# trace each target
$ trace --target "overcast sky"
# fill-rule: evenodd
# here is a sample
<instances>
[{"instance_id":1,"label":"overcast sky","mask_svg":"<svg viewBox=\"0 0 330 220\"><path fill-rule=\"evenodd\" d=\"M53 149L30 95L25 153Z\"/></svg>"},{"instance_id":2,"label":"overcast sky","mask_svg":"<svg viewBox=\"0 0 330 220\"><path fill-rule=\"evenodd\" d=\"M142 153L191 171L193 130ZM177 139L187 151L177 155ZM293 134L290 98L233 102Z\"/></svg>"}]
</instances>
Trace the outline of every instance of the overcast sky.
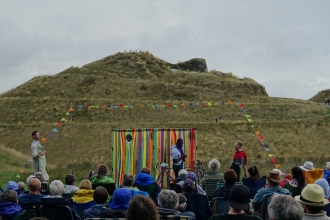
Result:
<instances>
[{"instance_id":1,"label":"overcast sky","mask_svg":"<svg viewBox=\"0 0 330 220\"><path fill-rule=\"evenodd\" d=\"M197 57L206 59L209 70L215 69L224 72L231 72L239 77L249 77L264 85L269 95L275 97L309 99L321 90L330 89L330 0L265 1L261 0L237 1L210 0L206 1L184 0L117 1L105 0L63 0L49 1L39 0L17 1L0 0L0 93L10 90L38 75L55 74L71 66L80 66L120 51L135 49L148 51L165 60L174 63Z\"/></svg>"}]
</instances>

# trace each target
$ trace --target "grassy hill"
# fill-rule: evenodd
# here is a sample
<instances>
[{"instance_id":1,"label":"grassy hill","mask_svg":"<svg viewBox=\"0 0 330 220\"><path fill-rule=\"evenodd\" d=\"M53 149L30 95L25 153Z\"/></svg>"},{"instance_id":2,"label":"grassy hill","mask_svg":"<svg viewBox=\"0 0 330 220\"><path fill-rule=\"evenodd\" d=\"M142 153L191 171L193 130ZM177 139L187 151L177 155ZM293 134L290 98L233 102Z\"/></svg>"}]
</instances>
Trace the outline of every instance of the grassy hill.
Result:
<instances>
[{"instance_id":1,"label":"grassy hill","mask_svg":"<svg viewBox=\"0 0 330 220\"><path fill-rule=\"evenodd\" d=\"M324 103L325 99L329 99L330 97L330 89L326 89L328 90L323 90L317 93L317 94L308 100L319 103Z\"/></svg>"},{"instance_id":2,"label":"grassy hill","mask_svg":"<svg viewBox=\"0 0 330 220\"><path fill-rule=\"evenodd\" d=\"M23 167L30 153L31 131L38 130L48 140L43 144L47 150L47 169L52 179L62 178L73 169L79 178L85 177L101 163L111 164L112 155L110 150L111 130L115 128L139 128L162 127L166 128L187 127L196 127L198 131L198 143L197 156L201 161L206 162L215 157L219 159L223 169L229 166L234 149L233 145L236 139L242 140L249 159L249 165L258 165L264 173L274 167L254 131L260 131L266 145L271 149L270 153L275 155L283 170L288 172L293 165L301 165L304 160L311 159L318 167L323 167L330 155L327 150L328 144L330 114L327 109L309 101L290 99L272 98L268 96L264 87L248 77L241 79L230 73L223 73L212 71L206 73L189 71L172 71L173 65L146 52L133 52L131 53L118 53L80 67L71 67L53 76L38 76L12 90L0 95L0 145L23 155L19 160ZM56 123L64 116L71 104L75 106L90 106L87 108L77 109L73 112L72 120L57 128ZM238 105L220 105L222 101L237 103L244 103L244 107L255 125L253 130ZM189 106L189 103L199 103L218 102L218 106ZM112 108L120 103L134 106L134 108ZM1 160L1 165L15 156L11 154L4 154L5 160ZM11 172L20 166L6 166L3 172ZM96 105L111 105L111 108L91 108ZM60 131L52 137L47 136L55 128ZM166 108L152 109L151 105L164 105ZM169 103L176 104L178 108L167 107ZM223 118L219 123L215 123L215 118ZM179 105L185 103L184 108ZM138 107L143 104L143 108Z\"/></svg>"}]
</instances>

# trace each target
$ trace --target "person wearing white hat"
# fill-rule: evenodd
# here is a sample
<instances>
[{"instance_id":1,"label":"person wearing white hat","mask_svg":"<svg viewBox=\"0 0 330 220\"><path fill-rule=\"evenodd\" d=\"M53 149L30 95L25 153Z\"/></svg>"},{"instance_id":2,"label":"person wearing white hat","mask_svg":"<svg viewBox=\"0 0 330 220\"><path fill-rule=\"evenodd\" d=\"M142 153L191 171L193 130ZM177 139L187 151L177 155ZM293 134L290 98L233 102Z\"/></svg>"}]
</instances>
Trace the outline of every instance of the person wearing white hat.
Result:
<instances>
[{"instance_id":1,"label":"person wearing white hat","mask_svg":"<svg viewBox=\"0 0 330 220\"><path fill-rule=\"evenodd\" d=\"M301 193L301 195L294 197L297 201L301 203L304 210L304 214L302 220L308 220L313 219L318 220L316 219L323 220L330 220L330 218L326 216L326 212L322 211L323 207L327 205L329 202L328 200L324 198L324 191L322 187L316 184L307 184L306 186Z\"/></svg>"},{"instance_id":2,"label":"person wearing white hat","mask_svg":"<svg viewBox=\"0 0 330 220\"><path fill-rule=\"evenodd\" d=\"M305 161L302 167L301 165L300 167L303 171L314 170L315 169L313 163L314 162L309 161Z\"/></svg>"}]
</instances>

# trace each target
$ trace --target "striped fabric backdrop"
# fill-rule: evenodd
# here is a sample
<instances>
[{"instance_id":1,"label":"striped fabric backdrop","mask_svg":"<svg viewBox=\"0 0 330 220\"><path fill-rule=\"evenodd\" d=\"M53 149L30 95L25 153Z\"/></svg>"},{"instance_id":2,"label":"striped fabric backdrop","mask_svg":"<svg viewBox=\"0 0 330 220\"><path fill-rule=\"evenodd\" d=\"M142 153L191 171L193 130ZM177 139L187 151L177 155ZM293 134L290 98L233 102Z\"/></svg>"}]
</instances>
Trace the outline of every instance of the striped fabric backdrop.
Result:
<instances>
[{"instance_id":1,"label":"striped fabric backdrop","mask_svg":"<svg viewBox=\"0 0 330 220\"><path fill-rule=\"evenodd\" d=\"M137 175L143 167L148 167L152 170L152 174L155 181L160 171L160 166L157 170L157 165L163 162L169 164L172 169L172 161L171 148L175 144L177 139L180 138L184 141L183 149L187 156L185 164L186 168L191 169L195 166L196 156L197 134L197 130L194 128L188 128L168 129L156 128L154 129L121 129L113 130L112 135L112 146L113 150L112 157L113 178L115 179L117 187L122 181L124 173L132 173L133 175ZM127 144L126 137L129 133L132 137L132 142ZM164 181L164 186L166 189L167 178L165 174ZM171 169L171 174L174 178L174 172Z\"/></svg>"}]
</instances>

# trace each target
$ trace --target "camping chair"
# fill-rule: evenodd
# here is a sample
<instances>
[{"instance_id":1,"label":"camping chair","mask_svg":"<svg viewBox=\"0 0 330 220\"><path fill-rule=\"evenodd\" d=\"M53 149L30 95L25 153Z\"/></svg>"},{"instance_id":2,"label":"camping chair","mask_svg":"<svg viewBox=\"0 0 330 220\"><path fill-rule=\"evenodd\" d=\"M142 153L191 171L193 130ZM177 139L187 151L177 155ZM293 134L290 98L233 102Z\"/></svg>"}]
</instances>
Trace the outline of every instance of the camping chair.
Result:
<instances>
[{"instance_id":1,"label":"camping chair","mask_svg":"<svg viewBox=\"0 0 330 220\"><path fill-rule=\"evenodd\" d=\"M263 197L262 202L262 219L265 220L269 220L268 207L268 206L270 203L273 195L267 195Z\"/></svg>"},{"instance_id":2,"label":"camping chair","mask_svg":"<svg viewBox=\"0 0 330 220\"><path fill-rule=\"evenodd\" d=\"M116 188L115 183L96 183L92 184L92 189L94 190L99 186L104 186L102 187L106 188L107 191L110 196L113 196L113 194Z\"/></svg>"},{"instance_id":3,"label":"camping chair","mask_svg":"<svg viewBox=\"0 0 330 220\"><path fill-rule=\"evenodd\" d=\"M72 203L78 215L82 218L83 218L83 212L88 209L92 206L96 204L96 203L93 199L92 201L85 203L77 203L73 201Z\"/></svg>"},{"instance_id":4,"label":"camping chair","mask_svg":"<svg viewBox=\"0 0 330 220\"><path fill-rule=\"evenodd\" d=\"M222 177L221 179L205 179L204 182L205 189L207 200L210 201L212 200L212 196L214 192L217 187L217 183L223 181Z\"/></svg>"},{"instance_id":5,"label":"camping chair","mask_svg":"<svg viewBox=\"0 0 330 220\"><path fill-rule=\"evenodd\" d=\"M324 177L324 170L322 169L317 168L317 169L305 171L305 174L306 184L311 184L315 182L316 180Z\"/></svg>"},{"instance_id":6,"label":"camping chair","mask_svg":"<svg viewBox=\"0 0 330 220\"><path fill-rule=\"evenodd\" d=\"M187 216L173 215L160 215L160 220L170 220L168 219L173 220L191 220L191 218Z\"/></svg>"},{"instance_id":7,"label":"camping chair","mask_svg":"<svg viewBox=\"0 0 330 220\"><path fill-rule=\"evenodd\" d=\"M243 184L249 188L250 192L250 199L253 199L258 190L264 187L266 183L266 179L265 178L261 178L255 181L247 178L243 178L242 180Z\"/></svg>"},{"instance_id":8,"label":"camping chair","mask_svg":"<svg viewBox=\"0 0 330 220\"><path fill-rule=\"evenodd\" d=\"M50 220L60 220L58 219L65 220L73 220L72 211L71 213L71 208L67 206L49 206L41 205L39 209L40 211L41 217L45 217Z\"/></svg>"},{"instance_id":9,"label":"camping chair","mask_svg":"<svg viewBox=\"0 0 330 220\"><path fill-rule=\"evenodd\" d=\"M205 195L194 193L190 192L192 193L184 193L187 199L187 204L186 211L190 211L195 213L196 219L203 220L208 220L211 216L212 215L207 198Z\"/></svg>"},{"instance_id":10,"label":"camping chair","mask_svg":"<svg viewBox=\"0 0 330 220\"><path fill-rule=\"evenodd\" d=\"M21 209L26 211L26 212L30 213L31 217L31 218L36 217L40 217L40 213L39 208L41 204L41 202L37 202L33 203L25 203L23 204L19 203L19 205L23 208ZM34 216L32 216L32 214L34 211Z\"/></svg>"},{"instance_id":11,"label":"camping chair","mask_svg":"<svg viewBox=\"0 0 330 220\"><path fill-rule=\"evenodd\" d=\"M213 199L212 203L214 204L213 207L211 207L213 211L213 214L220 214L225 213L229 211L229 203L228 198L224 197L217 197Z\"/></svg>"},{"instance_id":12,"label":"camping chair","mask_svg":"<svg viewBox=\"0 0 330 220\"><path fill-rule=\"evenodd\" d=\"M75 193L65 193L67 194L62 194L62 197L66 198L70 198L71 199L74 194Z\"/></svg>"}]
</instances>

